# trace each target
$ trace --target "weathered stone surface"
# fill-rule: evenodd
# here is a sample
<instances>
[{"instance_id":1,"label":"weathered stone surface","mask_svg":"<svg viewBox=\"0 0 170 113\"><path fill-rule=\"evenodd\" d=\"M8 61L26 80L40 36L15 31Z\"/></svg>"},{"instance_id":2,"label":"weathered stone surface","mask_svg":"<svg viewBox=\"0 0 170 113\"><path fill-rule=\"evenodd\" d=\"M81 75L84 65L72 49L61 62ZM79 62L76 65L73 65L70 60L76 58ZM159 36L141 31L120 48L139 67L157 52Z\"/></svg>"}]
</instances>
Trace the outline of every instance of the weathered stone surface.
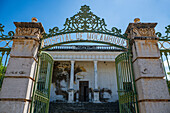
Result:
<instances>
[{"instance_id":1,"label":"weathered stone surface","mask_svg":"<svg viewBox=\"0 0 170 113\"><path fill-rule=\"evenodd\" d=\"M1 97L0 106L0 113L28 113L30 103L28 102L23 102L31 99L32 92L33 86L33 80L36 70L36 63L40 37L41 37L41 33L45 31L44 30L43 27L41 23L25 22L15 22L16 28L17 26L15 36L13 36L13 43L10 55L11 56L9 60L5 76L6 77L3 82L2 88L0 92L0 99Z\"/></svg>"},{"instance_id":2,"label":"weathered stone surface","mask_svg":"<svg viewBox=\"0 0 170 113\"><path fill-rule=\"evenodd\" d=\"M168 89L166 81L163 79L141 79L136 82L136 86L138 94L138 100L149 99L170 99L170 97L168 93Z\"/></svg>"},{"instance_id":3,"label":"weathered stone surface","mask_svg":"<svg viewBox=\"0 0 170 113\"><path fill-rule=\"evenodd\" d=\"M127 28L125 33L129 36L126 37L133 39L136 37L147 37L152 38L156 37L155 30L156 29L154 29L157 24L158 23L129 23L128 28Z\"/></svg>"},{"instance_id":4,"label":"weathered stone surface","mask_svg":"<svg viewBox=\"0 0 170 113\"><path fill-rule=\"evenodd\" d=\"M5 76L27 76L33 78L34 78L34 76L36 68L36 64L37 64L35 60L32 58L10 58L8 64Z\"/></svg>"},{"instance_id":5,"label":"weathered stone surface","mask_svg":"<svg viewBox=\"0 0 170 113\"><path fill-rule=\"evenodd\" d=\"M157 40L135 40L135 43L134 41L132 52L133 50L133 61L138 57L152 57L150 58L155 57L160 57L160 53L158 47Z\"/></svg>"},{"instance_id":6,"label":"weathered stone surface","mask_svg":"<svg viewBox=\"0 0 170 113\"><path fill-rule=\"evenodd\" d=\"M38 41L36 41L32 39L20 39L22 40L17 39L13 39L13 44L11 52L11 54L9 55L14 56L20 56L20 57L24 56L35 57L36 59L39 44Z\"/></svg>"},{"instance_id":7,"label":"weathered stone surface","mask_svg":"<svg viewBox=\"0 0 170 113\"><path fill-rule=\"evenodd\" d=\"M42 23L36 22L37 23L33 22L14 22L15 26L20 29L16 29L17 32L16 35L20 35L18 36L23 35L25 36L26 35L36 34L40 32L39 31L42 33L46 31L44 29ZM40 30L36 31L32 30L33 29L37 29L37 28Z\"/></svg>"},{"instance_id":8,"label":"weathered stone surface","mask_svg":"<svg viewBox=\"0 0 170 113\"><path fill-rule=\"evenodd\" d=\"M25 102L11 101L0 101L0 113L28 113L29 107L30 106L29 102Z\"/></svg>"},{"instance_id":9,"label":"weathered stone surface","mask_svg":"<svg viewBox=\"0 0 170 113\"><path fill-rule=\"evenodd\" d=\"M0 92L0 98L18 98L27 99L31 99L31 95L29 94L31 94L33 81L31 79L25 78L5 78L3 82L2 88Z\"/></svg>"},{"instance_id":10,"label":"weathered stone surface","mask_svg":"<svg viewBox=\"0 0 170 113\"><path fill-rule=\"evenodd\" d=\"M135 76L135 80L141 77L164 77L165 75L163 68L162 63L160 59L137 59L133 64L134 70L135 70L134 72Z\"/></svg>"},{"instance_id":11,"label":"weathered stone surface","mask_svg":"<svg viewBox=\"0 0 170 113\"><path fill-rule=\"evenodd\" d=\"M160 55L160 53L157 42L158 42L157 38L155 34L155 29L154 29L157 23L130 23L126 31L127 35L128 33L128 38L133 39L133 45L132 49L133 55L133 63L135 80L138 80L134 83L136 83L137 92L138 96L139 106L140 113L169 113L170 109L170 103L168 102L162 102L170 99L168 88L166 82L163 78L164 74L163 68L160 59L159 61Z\"/></svg>"},{"instance_id":12,"label":"weathered stone surface","mask_svg":"<svg viewBox=\"0 0 170 113\"><path fill-rule=\"evenodd\" d=\"M139 112L142 113L169 113L170 111L170 102L140 102L139 105Z\"/></svg>"}]
</instances>

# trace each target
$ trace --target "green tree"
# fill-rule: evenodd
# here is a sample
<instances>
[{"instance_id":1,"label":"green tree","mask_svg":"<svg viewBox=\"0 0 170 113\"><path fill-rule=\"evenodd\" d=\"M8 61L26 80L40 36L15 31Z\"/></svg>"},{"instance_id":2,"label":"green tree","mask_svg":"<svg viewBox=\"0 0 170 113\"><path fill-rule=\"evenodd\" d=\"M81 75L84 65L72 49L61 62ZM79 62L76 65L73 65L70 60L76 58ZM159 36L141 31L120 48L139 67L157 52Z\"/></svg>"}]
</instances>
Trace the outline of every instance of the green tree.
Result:
<instances>
[{"instance_id":1,"label":"green tree","mask_svg":"<svg viewBox=\"0 0 170 113\"><path fill-rule=\"evenodd\" d=\"M0 64L0 78L1 80L2 76L6 69L7 68L3 66L2 61ZM0 57L0 62L2 58L3 57Z\"/></svg>"}]
</instances>

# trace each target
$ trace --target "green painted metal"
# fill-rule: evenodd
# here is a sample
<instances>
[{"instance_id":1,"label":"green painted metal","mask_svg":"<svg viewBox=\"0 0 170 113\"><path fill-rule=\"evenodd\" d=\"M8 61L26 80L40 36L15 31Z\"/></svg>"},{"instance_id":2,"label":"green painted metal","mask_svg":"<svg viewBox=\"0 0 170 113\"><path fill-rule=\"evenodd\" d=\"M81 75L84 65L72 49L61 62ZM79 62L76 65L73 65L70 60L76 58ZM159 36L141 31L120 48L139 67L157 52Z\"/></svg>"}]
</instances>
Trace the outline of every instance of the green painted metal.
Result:
<instances>
[{"instance_id":1,"label":"green painted metal","mask_svg":"<svg viewBox=\"0 0 170 113\"><path fill-rule=\"evenodd\" d=\"M49 107L50 92L52 79L53 62L53 59L50 54L47 53L42 51L40 55L37 68L38 68L37 71L36 77L35 79L35 83L33 91L32 101L31 106L30 113L48 113Z\"/></svg>"},{"instance_id":2,"label":"green painted metal","mask_svg":"<svg viewBox=\"0 0 170 113\"><path fill-rule=\"evenodd\" d=\"M170 95L170 50L160 50L161 58L164 70L165 74L165 77L167 84L169 92ZM168 80L168 78L169 78L169 79Z\"/></svg>"},{"instance_id":3,"label":"green painted metal","mask_svg":"<svg viewBox=\"0 0 170 113\"><path fill-rule=\"evenodd\" d=\"M91 12L89 6L83 5L85 6L81 6L80 11L72 17L66 19L64 26L64 28L60 30L59 29L58 27L55 27L51 29L49 29L49 34L45 33L43 34L43 38L41 40L42 43L44 39L47 39L55 36L67 34L74 33L94 33L105 34L118 37L127 40L129 40L126 34L121 35L121 29L114 27L110 30L105 27L107 26L103 18L102 19ZM48 48L53 47L57 45L58 46L62 44L72 43L81 42L88 42L95 43L108 44L112 46L120 46L118 45L112 45L112 43L108 42L108 43L100 41L86 40L83 41L81 40L77 41L73 41L58 43L44 47L42 46L41 50L44 50ZM120 48L126 48L122 46L121 46ZM127 46L126 50L128 48Z\"/></svg>"},{"instance_id":4,"label":"green painted metal","mask_svg":"<svg viewBox=\"0 0 170 113\"><path fill-rule=\"evenodd\" d=\"M80 11L72 17L70 18L71 19L67 18L64 25L64 28L60 30L59 29L58 27L55 27L51 29L49 29L49 34L44 33L44 38L46 38L50 37L67 33L73 33L88 32L101 33L117 36L124 37L125 35L126 34L122 35L121 34L121 30L115 27L112 28L112 30L109 30L105 27L107 26L103 18L102 19L91 12L89 6L83 5L85 6L81 6Z\"/></svg>"},{"instance_id":5,"label":"green painted metal","mask_svg":"<svg viewBox=\"0 0 170 113\"><path fill-rule=\"evenodd\" d=\"M10 42L12 42L11 38L14 34L14 32L12 31L8 32L8 35L4 35L3 33L4 31L4 27L1 23L0 26L0 91L2 86L2 85L5 74L8 61L10 52L11 51Z\"/></svg>"},{"instance_id":6,"label":"green painted metal","mask_svg":"<svg viewBox=\"0 0 170 113\"><path fill-rule=\"evenodd\" d=\"M10 50L12 49L8 48L2 49L0 47L0 90L1 90L2 85L6 70L7 64L9 58ZM4 61L4 62L3 63L3 61Z\"/></svg>"},{"instance_id":7,"label":"green painted metal","mask_svg":"<svg viewBox=\"0 0 170 113\"><path fill-rule=\"evenodd\" d=\"M133 70L131 56L129 52L125 52L117 56L115 60L116 67L117 81L118 91L119 101L119 105L120 113L139 113L138 107L137 96L135 85Z\"/></svg>"},{"instance_id":8,"label":"green painted metal","mask_svg":"<svg viewBox=\"0 0 170 113\"><path fill-rule=\"evenodd\" d=\"M159 38L158 43L158 44L160 51L161 58L165 74L165 77L167 84L169 92L170 95L170 34L169 36L170 32L170 26L169 24L166 28L165 26L165 31L166 35L165 36L161 36L163 35L159 32L156 33Z\"/></svg>"},{"instance_id":9,"label":"green painted metal","mask_svg":"<svg viewBox=\"0 0 170 113\"><path fill-rule=\"evenodd\" d=\"M3 32L4 32L4 28L5 26L0 23L0 33L1 31L0 38L2 40L11 40L12 38L10 37L14 35L14 32L13 31L9 31L8 34L9 35L4 35Z\"/></svg>"},{"instance_id":10,"label":"green painted metal","mask_svg":"<svg viewBox=\"0 0 170 113\"><path fill-rule=\"evenodd\" d=\"M165 31L166 35L165 36L161 36L163 35L159 32L156 33L157 37L159 37L159 41L170 41L170 35L169 37L170 31L170 26L169 24L166 28L165 26Z\"/></svg>"}]
</instances>

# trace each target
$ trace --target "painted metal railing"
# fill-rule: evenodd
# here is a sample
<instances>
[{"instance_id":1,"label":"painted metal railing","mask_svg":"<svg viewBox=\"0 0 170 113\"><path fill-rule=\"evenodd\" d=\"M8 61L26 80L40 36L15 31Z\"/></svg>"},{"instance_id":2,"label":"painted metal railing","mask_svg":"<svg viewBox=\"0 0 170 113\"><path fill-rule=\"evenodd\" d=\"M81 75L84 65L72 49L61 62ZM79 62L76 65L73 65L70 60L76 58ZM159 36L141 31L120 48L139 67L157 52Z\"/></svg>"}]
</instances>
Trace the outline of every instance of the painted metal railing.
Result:
<instances>
[{"instance_id":1,"label":"painted metal railing","mask_svg":"<svg viewBox=\"0 0 170 113\"><path fill-rule=\"evenodd\" d=\"M2 86L2 85L6 70L7 64L9 58L10 50L12 49L8 48L0 48L0 91Z\"/></svg>"},{"instance_id":2,"label":"painted metal railing","mask_svg":"<svg viewBox=\"0 0 170 113\"><path fill-rule=\"evenodd\" d=\"M116 66L117 79L118 91L119 101L119 105L120 113L139 113L138 106L136 90L135 85L133 72L132 63L131 57L129 52L124 52L126 53L123 53L117 56L115 60Z\"/></svg>"},{"instance_id":3,"label":"painted metal railing","mask_svg":"<svg viewBox=\"0 0 170 113\"><path fill-rule=\"evenodd\" d=\"M169 92L170 95L170 50L160 50L161 58L164 69L165 75L165 77L167 84Z\"/></svg>"},{"instance_id":4,"label":"painted metal railing","mask_svg":"<svg viewBox=\"0 0 170 113\"><path fill-rule=\"evenodd\" d=\"M48 53L42 52L40 55L39 61L38 68L36 76L35 84L34 86L32 99L31 108L30 112L33 113L48 113L49 107L50 92L52 76L53 63L53 59L52 58Z\"/></svg>"},{"instance_id":5,"label":"painted metal railing","mask_svg":"<svg viewBox=\"0 0 170 113\"><path fill-rule=\"evenodd\" d=\"M169 92L170 95L170 26L169 24L166 28L165 26L165 36L161 36L163 35L159 32L156 33L157 37L159 37L158 44L159 50L160 48L160 53L163 66L164 67L165 77L167 84Z\"/></svg>"},{"instance_id":6,"label":"painted metal railing","mask_svg":"<svg viewBox=\"0 0 170 113\"><path fill-rule=\"evenodd\" d=\"M4 77L6 70L6 69L8 62L9 56L11 49L12 42L12 38L11 38L14 34L14 32L12 31L8 32L8 35L4 35L3 33L4 31L4 27L1 23L0 26L0 91L1 89Z\"/></svg>"}]
</instances>

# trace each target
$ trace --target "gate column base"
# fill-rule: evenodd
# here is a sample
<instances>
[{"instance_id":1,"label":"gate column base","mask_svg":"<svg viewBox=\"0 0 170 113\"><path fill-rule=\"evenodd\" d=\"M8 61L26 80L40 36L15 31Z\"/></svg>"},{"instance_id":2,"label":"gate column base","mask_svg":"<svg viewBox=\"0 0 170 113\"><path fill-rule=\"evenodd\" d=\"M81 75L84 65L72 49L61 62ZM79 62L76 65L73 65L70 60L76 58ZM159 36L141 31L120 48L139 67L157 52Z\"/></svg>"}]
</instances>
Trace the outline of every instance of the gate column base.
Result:
<instances>
[{"instance_id":1,"label":"gate column base","mask_svg":"<svg viewBox=\"0 0 170 113\"><path fill-rule=\"evenodd\" d=\"M69 91L68 89L68 103L74 103L74 89L70 89Z\"/></svg>"},{"instance_id":2,"label":"gate column base","mask_svg":"<svg viewBox=\"0 0 170 113\"><path fill-rule=\"evenodd\" d=\"M99 99L99 90L98 89L94 89L94 98L93 103L101 103Z\"/></svg>"}]
</instances>

